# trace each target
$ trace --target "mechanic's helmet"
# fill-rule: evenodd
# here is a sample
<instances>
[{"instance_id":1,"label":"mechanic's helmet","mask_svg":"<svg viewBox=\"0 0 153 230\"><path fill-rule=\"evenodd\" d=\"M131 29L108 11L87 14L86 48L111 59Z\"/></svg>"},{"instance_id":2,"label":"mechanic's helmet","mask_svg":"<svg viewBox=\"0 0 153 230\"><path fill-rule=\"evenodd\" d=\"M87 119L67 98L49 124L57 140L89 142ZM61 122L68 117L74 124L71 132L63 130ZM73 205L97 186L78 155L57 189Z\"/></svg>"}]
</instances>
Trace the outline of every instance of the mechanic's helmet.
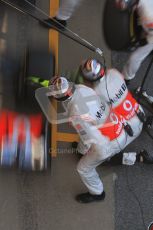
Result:
<instances>
[{"instance_id":1,"label":"mechanic's helmet","mask_svg":"<svg viewBox=\"0 0 153 230\"><path fill-rule=\"evenodd\" d=\"M56 76L52 78L49 83L49 88L51 91L51 95L56 99L60 101L64 101L71 97L73 95L75 88L74 84L73 83L68 81L65 77L57 76Z\"/></svg>"},{"instance_id":2,"label":"mechanic's helmet","mask_svg":"<svg viewBox=\"0 0 153 230\"><path fill-rule=\"evenodd\" d=\"M115 0L116 7L121 10L123 10L123 11L131 8L139 2L139 0Z\"/></svg>"},{"instance_id":3,"label":"mechanic's helmet","mask_svg":"<svg viewBox=\"0 0 153 230\"><path fill-rule=\"evenodd\" d=\"M101 63L95 59L88 59L84 61L83 62L80 67L81 74L83 75L84 79L85 79L92 82L96 81L100 79L104 76L105 72L105 66Z\"/></svg>"}]
</instances>

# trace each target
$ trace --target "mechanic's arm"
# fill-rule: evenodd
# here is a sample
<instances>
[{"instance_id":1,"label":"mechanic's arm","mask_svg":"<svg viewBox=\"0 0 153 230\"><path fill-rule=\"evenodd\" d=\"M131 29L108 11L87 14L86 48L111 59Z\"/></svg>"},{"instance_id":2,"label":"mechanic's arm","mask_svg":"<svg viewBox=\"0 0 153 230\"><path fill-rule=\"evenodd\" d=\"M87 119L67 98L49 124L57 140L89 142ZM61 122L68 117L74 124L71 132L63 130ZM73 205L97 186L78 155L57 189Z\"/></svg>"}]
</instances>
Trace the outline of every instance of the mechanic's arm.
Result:
<instances>
[{"instance_id":1,"label":"mechanic's arm","mask_svg":"<svg viewBox=\"0 0 153 230\"><path fill-rule=\"evenodd\" d=\"M101 133L98 129L98 127L94 124L92 122L83 120L79 115L78 117L72 118L71 121L73 126L79 135L83 143L83 144L88 145L92 144L101 145L108 145L110 142L109 138L101 134Z\"/></svg>"}]
</instances>

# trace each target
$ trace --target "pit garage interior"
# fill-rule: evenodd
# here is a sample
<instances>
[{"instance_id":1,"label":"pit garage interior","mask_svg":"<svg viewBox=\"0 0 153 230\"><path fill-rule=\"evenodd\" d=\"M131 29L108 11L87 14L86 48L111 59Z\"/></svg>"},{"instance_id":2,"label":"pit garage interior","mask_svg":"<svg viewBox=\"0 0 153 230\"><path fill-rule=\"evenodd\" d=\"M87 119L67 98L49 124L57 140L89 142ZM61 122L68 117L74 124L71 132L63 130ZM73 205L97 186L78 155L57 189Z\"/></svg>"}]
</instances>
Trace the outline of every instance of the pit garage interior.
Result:
<instances>
[{"instance_id":1,"label":"pit garage interior","mask_svg":"<svg viewBox=\"0 0 153 230\"><path fill-rule=\"evenodd\" d=\"M133 166L115 165L99 165L98 171L103 180L106 194L106 198L103 202L88 204L80 204L75 201L76 194L87 191L82 183L76 170L76 166L79 159L77 154L72 153L72 141L78 138L74 131L68 124L58 125L54 125L50 126L51 134L50 140L51 144L50 148L52 157L51 164L51 168L45 172L41 172L35 173L16 170L0 169L0 229L9 230L59 230L63 229L68 230L122 230L147 230L147 226L153 221L153 165L149 165L141 163L137 163ZM0 1L0 87L1 109L15 110L20 113L24 111L26 104L22 103L22 100L16 100L22 98L22 91L20 87L25 76L35 75L49 80L54 74L65 74L76 71L80 62L87 57L94 57L99 59L99 56L66 37L54 30L45 28L36 20L13 9L9 6ZM112 51L106 46L103 35L102 24L102 18L105 1L97 0L84 0L72 17L68 22L68 27L73 31L102 49L106 59L107 67L115 67L121 71L128 57L129 52L118 52ZM143 132L140 137L127 147L126 151L139 151L144 148L153 153L153 141ZM41 9L51 16L54 16L59 4L58 0L28 0L33 4ZM133 81L131 87L140 85L141 80L145 73L150 57L148 57L144 62ZM35 9L31 8L22 0L10 1L36 14ZM28 100L32 101L28 109L29 114L37 104L31 92L28 91ZM151 69L148 79L150 90L151 91L153 69ZM39 14L40 19L45 19L45 15Z\"/></svg>"}]
</instances>

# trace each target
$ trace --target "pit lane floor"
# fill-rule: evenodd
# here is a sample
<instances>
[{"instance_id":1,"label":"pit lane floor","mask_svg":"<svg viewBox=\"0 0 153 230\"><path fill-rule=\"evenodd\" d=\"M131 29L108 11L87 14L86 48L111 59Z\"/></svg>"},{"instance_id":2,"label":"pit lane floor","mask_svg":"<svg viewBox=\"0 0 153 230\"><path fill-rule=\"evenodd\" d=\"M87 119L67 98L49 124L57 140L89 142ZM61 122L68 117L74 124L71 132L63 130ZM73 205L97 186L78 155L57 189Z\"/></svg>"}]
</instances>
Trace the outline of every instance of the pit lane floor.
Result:
<instances>
[{"instance_id":1,"label":"pit lane floor","mask_svg":"<svg viewBox=\"0 0 153 230\"><path fill-rule=\"evenodd\" d=\"M124 229L128 229L132 230L136 229L140 230L147 229L149 223L153 222L153 196L152 198L153 190L153 181L152 179L153 165L147 165L138 163L132 167L122 167L124 166L115 167L114 169L117 175L117 179L115 185L115 229L119 230ZM127 151L133 151L133 150L138 152L142 149L146 149L153 156L153 140L143 131L141 135L130 145L127 147ZM136 89L141 83L152 56L150 55L145 59L137 73L135 78L130 82L129 88L132 90ZM128 58L129 54L125 52L112 52L112 66L122 71L123 66ZM153 65L152 65L145 84L144 89L152 96L153 82L152 78L153 70ZM148 111L144 108L146 114L151 115Z\"/></svg>"},{"instance_id":2,"label":"pit lane floor","mask_svg":"<svg viewBox=\"0 0 153 230\"><path fill-rule=\"evenodd\" d=\"M10 171L0 171L0 202L1 206L0 219L0 229L10 230L48 230L52 229L59 230L63 229L70 230L80 229L97 230L144 230L142 219L142 214L139 206L142 206L144 220L146 225L152 220L153 207L152 206L152 192L153 188L152 173L152 165L146 166L138 164L132 167L126 168L122 166L115 167L107 166L100 166L98 170L104 182L106 194L106 201L99 203L95 203L87 205L80 205L74 200L75 194L85 191L85 187L81 182L79 177L75 169L78 161L78 156L66 153L64 150L59 152L57 158L52 160L52 169L51 173L39 174L35 174ZM83 2L82 6L74 15L69 24L71 28L80 34L105 50L108 65L111 65L111 53L106 47L101 36L101 13L103 6L103 2L99 0L93 1L89 0ZM75 69L82 59L94 55L87 50L72 42L60 35L59 60L59 72ZM32 29L29 36L33 42L31 46L41 42L45 49L47 49L46 44L48 44L48 32L41 27L36 22L30 20L28 25ZM18 47L16 50L17 40L17 33L22 27L12 22L11 23L14 36L9 36L8 44L16 51L13 52L19 52ZM151 141L144 135L128 148L132 150L141 146L142 140L152 149ZM123 65L124 55L122 54L118 55L113 53L112 65L118 65L118 60L122 60L119 65ZM49 8L49 1L37 1L38 6L42 7L47 11ZM3 106L6 105L13 107L13 98L9 97L2 101ZM127 185L127 179L129 184L140 200L140 205ZM60 150L71 146L66 143L59 143ZM23 40L17 45L25 46ZM66 132L68 127L62 127ZM18 14L14 14L14 21ZM11 11L8 16L11 17ZM3 84L5 88L7 84Z\"/></svg>"}]
</instances>

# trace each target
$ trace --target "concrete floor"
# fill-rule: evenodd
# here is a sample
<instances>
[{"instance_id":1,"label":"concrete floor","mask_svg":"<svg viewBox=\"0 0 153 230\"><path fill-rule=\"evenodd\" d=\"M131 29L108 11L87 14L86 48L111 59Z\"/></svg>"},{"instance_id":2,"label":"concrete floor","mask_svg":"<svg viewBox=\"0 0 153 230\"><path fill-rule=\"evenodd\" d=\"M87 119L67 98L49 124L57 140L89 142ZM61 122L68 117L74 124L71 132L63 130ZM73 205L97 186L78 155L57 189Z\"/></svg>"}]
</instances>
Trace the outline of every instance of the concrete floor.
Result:
<instances>
[{"instance_id":1,"label":"concrete floor","mask_svg":"<svg viewBox=\"0 0 153 230\"><path fill-rule=\"evenodd\" d=\"M116 167L114 168L117 175L117 180L115 184L115 229L119 230L124 228L125 229L135 230L136 229L140 230L147 229L149 223L153 221L152 215L153 211L152 201L153 185L152 175L153 165L146 165L138 163L133 167ZM153 143L151 139L144 130L142 133L132 144L127 147L127 151L133 151L133 150L138 152L142 149L146 149L153 156ZM152 56L148 56L144 61L141 66L137 73L135 78L130 83L129 87L132 91L139 86L144 76L149 63L150 63L151 57ZM128 58L129 54L124 52L112 52L112 65L120 70L122 70L124 64ZM152 66L148 75L148 78L144 87L145 90L152 95L153 83L152 78L153 70L153 66ZM147 111L144 107L146 114L152 115Z\"/></svg>"},{"instance_id":2,"label":"concrete floor","mask_svg":"<svg viewBox=\"0 0 153 230\"><path fill-rule=\"evenodd\" d=\"M82 1L82 3L68 22L68 27L73 31L79 34L79 35L87 40L97 47L103 50L104 52L105 57L107 66L111 66L111 51L107 48L103 37L102 20L102 16L104 4L105 1L96 0L92 1L93 0L89 0L87 1ZM89 57L94 57L99 59L100 61L101 57L93 52L82 46L66 38L62 35L60 35L60 39L59 46L60 44L59 55L59 72L64 73L62 72L72 71L76 70L81 62L83 60Z\"/></svg>"}]
</instances>

